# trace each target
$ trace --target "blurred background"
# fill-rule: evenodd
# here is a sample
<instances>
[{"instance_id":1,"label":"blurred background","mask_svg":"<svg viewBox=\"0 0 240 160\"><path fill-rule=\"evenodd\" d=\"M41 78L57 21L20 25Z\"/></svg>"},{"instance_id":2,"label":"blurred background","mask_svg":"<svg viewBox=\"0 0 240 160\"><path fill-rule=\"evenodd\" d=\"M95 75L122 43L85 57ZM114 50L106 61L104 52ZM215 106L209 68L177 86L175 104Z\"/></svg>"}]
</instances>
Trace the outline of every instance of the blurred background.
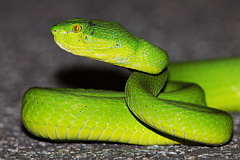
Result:
<instances>
[{"instance_id":1,"label":"blurred background","mask_svg":"<svg viewBox=\"0 0 240 160\"><path fill-rule=\"evenodd\" d=\"M1 142L0 151L9 154L13 152L12 156L17 155L19 145L23 147L22 152L27 150L40 142L25 133L21 125L21 100L24 93L31 86L97 88L106 89L123 90L126 79L130 72L124 69L97 61L75 56L60 49L54 42L50 30L51 26L63 21L78 17L92 19L105 19L119 22L137 36L145 39L162 48L167 51L171 62L178 61L183 61L240 56L240 47L239 43L240 37L240 1L236 0L229 1L221 0L216 0L210 1L204 0L180 1L174 0L170 1L156 0L124 0L120 1L106 0L68 0L64 1L56 0L39 0L31 1L23 0L19 1L9 0L0 2L0 106L1 110L0 115L0 134ZM41 142L46 146L46 144L54 148L50 143Z\"/></svg>"}]
</instances>

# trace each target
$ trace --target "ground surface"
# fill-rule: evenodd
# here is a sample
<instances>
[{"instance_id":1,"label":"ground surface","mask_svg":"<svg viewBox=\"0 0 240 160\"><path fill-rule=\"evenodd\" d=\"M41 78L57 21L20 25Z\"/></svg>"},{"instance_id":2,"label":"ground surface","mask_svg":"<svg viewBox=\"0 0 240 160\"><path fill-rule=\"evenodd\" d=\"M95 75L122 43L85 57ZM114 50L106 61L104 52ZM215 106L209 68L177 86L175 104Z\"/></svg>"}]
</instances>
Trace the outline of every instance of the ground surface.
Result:
<instances>
[{"instance_id":1,"label":"ground surface","mask_svg":"<svg viewBox=\"0 0 240 160\"><path fill-rule=\"evenodd\" d=\"M119 1L103 0L99 1L87 0L50 1L44 0L29 1L25 0L17 1L0 1L0 121L0 159L114 159L171 159L175 158L184 159L199 159L203 158L220 159L240 159L240 118L239 113L233 113L234 123L234 135L229 144L219 147L191 146L182 145L176 146L141 146L121 144L91 143L59 143L40 140L28 134L21 125L21 99L25 90L32 86L67 87L101 88L123 90L125 80L129 73L123 69L89 59L76 57L61 50L54 43L49 29L53 24L76 17L114 20L120 22L135 34L152 42L168 51L171 61L191 60L235 56L240 56L240 12L239 7L240 1L235 0L231 1L217 0L209 1L205 0L201 1L160 1L127 0Z\"/></svg>"}]
</instances>

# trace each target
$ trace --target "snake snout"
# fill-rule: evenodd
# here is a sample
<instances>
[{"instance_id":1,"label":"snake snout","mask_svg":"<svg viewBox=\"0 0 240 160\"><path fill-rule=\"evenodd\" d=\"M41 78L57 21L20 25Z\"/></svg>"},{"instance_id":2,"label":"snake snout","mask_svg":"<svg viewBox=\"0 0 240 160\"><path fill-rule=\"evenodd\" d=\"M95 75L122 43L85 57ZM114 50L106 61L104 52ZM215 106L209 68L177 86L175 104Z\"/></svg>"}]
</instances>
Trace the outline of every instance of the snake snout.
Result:
<instances>
[{"instance_id":1,"label":"snake snout","mask_svg":"<svg viewBox=\"0 0 240 160\"><path fill-rule=\"evenodd\" d=\"M54 35L56 35L58 32L57 26L52 26L51 29L51 33Z\"/></svg>"}]
</instances>

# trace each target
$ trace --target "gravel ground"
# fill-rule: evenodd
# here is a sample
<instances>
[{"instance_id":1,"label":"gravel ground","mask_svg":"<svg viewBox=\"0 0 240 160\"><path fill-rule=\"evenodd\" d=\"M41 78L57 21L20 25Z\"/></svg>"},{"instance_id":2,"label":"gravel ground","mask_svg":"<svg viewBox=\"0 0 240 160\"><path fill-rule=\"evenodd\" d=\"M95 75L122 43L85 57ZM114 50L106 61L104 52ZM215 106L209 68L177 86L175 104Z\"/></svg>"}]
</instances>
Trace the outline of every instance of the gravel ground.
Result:
<instances>
[{"instance_id":1,"label":"gravel ground","mask_svg":"<svg viewBox=\"0 0 240 160\"><path fill-rule=\"evenodd\" d=\"M219 147L193 146L180 145L176 146L143 146L109 143L91 143L87 142L71 143L61 143L45 141L32 136L25 131L21 123L21 99L24 92L27 88L34 86L63 87L79 87L123 90L125 80L129 73L124 69L100 62L74 56L63 51L56 46L50 33L51 25L76 17L113 20L121 23L132 32L138 36L146 39L168 51L171 61L192 60L236 56L240 56L240 47L239 43L240 35L240 1L234 0L230 1L218 0L209 1L205 0L179 1L175 0L169 1L155 0L157 1L129 0L115 1L107 0L95 1L91 0L85 1L81 0L55 1L40 0L30 1L23 0L19 1L8 0L0 2L0 101L0 151L0 159L160 159L229 159L240 159L240 118L239 113L232 113L234 120L234 132L233 139L226 145Z\"/></svg>"}]
</instances>

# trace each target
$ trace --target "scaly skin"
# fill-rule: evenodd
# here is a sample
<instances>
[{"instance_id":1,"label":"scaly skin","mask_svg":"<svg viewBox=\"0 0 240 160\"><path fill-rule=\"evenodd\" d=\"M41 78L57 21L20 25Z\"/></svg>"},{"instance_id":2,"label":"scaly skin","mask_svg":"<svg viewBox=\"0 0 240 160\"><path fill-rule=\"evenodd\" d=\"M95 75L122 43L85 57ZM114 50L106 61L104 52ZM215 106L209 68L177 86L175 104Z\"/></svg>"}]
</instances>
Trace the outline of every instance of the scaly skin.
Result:
<instances>
[{"instance_id":1,"label":"scaly skin","mask_svg":"<svg viewBox=\"0 0 240 160\"><path fill-rule=\"evenodd\" d=\"M227 111L240 111L240 80L238 76L240 73L240 57L236 57L234 58L219 59L200 61L174 63L170 64L169 67L170 73L169 80L175 80L187 82L195 83L199 85L204 89L206 96L207 106L212 107Z\"/></svg>"},{"instance_id":2,"label":"scaly skin","mask_svg":"<svg viewBox=\"0 0 240 160\"><path fill-rule=\"evenodd\" d=\"M145 145L164 145L184 143L189 144L199 143L209 145L220 145L228 142L232 134L232 117L227 113L217 109L206 107L205 96L207 103L212 107L230 107L226 110L236 110L240 103L240 84L238 81L239 69L230 68L231 72L224 66L239 68L240 64L240 58L221 60L196 62L170 65L170 80L191 82L198 83L202 88L196 84L180 82L173 82L167 81L168 75L167 67L168 61L166 52L160 48L153 45L147 41L139 38L131 34L122 26L116 22L100 20L90 20L77 18L56 25L51 28L56 43L63 49L74 54L91 58L132 69L142 71L140 72L136 71L130 76L126 84L125 93L111 91L76 89L46 88L33 87L29 89L25 94L23 100L22 117L23 123L28 131L37 136L54 140L72 140L105 141ZM229 96L224 93L231 94ZM212 97L216 94L216 98Z\"/></svg>"}]
</instances>

